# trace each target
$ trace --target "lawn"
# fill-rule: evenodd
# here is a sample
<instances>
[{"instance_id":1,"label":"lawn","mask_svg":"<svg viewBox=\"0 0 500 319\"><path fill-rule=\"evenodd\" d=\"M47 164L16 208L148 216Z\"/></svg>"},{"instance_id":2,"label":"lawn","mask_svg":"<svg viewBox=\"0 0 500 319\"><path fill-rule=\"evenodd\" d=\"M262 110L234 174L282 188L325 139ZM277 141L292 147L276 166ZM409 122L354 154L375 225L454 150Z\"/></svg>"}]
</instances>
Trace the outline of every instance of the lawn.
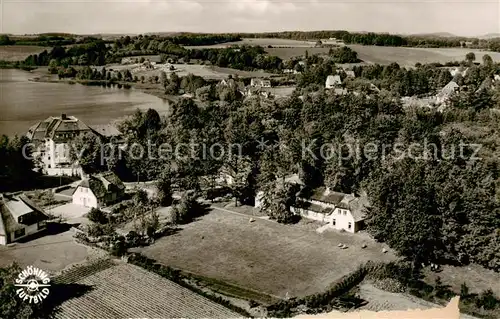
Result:
<instances>
[{"instance_id":1,"label":"lawn","mask_svg":"<svg viewBox=\"0 0 500 319\"><path fill-rule=\"evenodd\" d=\"M0 46L0 60L9 61L22 61L30 55L34 54L38 54L46 50L50 50L51 48L36 46L31 46L29 45L25 46L19 45L17 46Z\"/></svg>"},{"instance_id":2,"label":"lawn","mask_svg":"<svg viewBox=\"0 0 500 319\"><path fill-rule=\"evenodd\" d=\"M282 225L275 222L256 218L255 222L249 223L249 217L216 210L212 210L209 214L190 224L183 226L181 231L171 236L160 239L153 246L133 250L142 252L147 256L167 265L238 286L263 292L281 298L287 296L303 296L322 291L328 288L331 283L354 270L361 264L370 261L390 261L396 258L390 253L382 254L382 244L376 244L366 236L329 231L321 234L300 225ZM337 247L340 242L350 247L344 251ZM369 246L364 249L360 248L364 242Z\"/></svg>"}]
</instances>

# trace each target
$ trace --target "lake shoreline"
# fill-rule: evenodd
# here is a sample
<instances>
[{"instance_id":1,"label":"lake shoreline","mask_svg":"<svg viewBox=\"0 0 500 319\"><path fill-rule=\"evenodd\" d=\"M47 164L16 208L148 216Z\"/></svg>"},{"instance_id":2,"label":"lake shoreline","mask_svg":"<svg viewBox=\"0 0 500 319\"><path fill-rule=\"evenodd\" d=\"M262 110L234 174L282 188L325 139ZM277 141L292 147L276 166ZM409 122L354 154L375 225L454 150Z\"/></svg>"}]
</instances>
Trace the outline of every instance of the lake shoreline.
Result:
<instances>
[{"instance_id":1,"label":"lake shoreline","mask_svg":"<svg viewBox=\"0 0 500 319\"><path fill-rule=\"evenodd\" d=\"M33 73L40 73L40 76L36 76L27 80L34 82L49 83L66 84L70 85L79 84L89 86L117 85L123 86L123 89L134 89L142 93L154 96L170 103L174 103L178 100L178 96L172 95L166 95L162 89L158 87L158 84L142 83L134 83L119 81L114 81L112 82L108 81L96 80L56 79L50 74L38 72L30 72ZM128 85L129 87L125 87Z\"/></svg>"},{"instance_id":2,"label":"lake shoreline","mask_svg":"<svg viewBox=\"0 0 500 319\"><path fill-rule=\"evenodd\" d=\"M2 89L5 93L0 100L0 135L15 136L23 135L34 124L45 119L50 116L57 116L63 113L77 117L89 126L112 124L133 114L137 108L144 111L150 108L156 110L161 115L168 115L172 101L176 101L176 97L165 96L163 88L158 85L148 83L131 85L129 89L120 89L118 84L110 85L83 83L77 86L77 81L61 80L48 72L47 67L42 67L36 70L27 71L16 69L6 70L0 68ZM54 85L56 84L72 84L70 85Z\"/></svg>"}]
</instances>

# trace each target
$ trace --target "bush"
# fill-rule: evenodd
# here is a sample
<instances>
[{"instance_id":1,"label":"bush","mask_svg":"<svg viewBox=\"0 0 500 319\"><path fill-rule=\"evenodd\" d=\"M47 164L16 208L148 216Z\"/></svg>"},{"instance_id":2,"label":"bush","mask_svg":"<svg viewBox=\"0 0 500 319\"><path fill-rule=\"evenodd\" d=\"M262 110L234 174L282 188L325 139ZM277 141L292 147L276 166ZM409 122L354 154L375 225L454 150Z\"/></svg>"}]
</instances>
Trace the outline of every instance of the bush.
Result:
<instances>
[{"instance_id":1,"label":"bush","mask_svg":"<svg viewBox=\"0 0 500 319\"><path fill-rule=\"evenodd\" d=\"M87 216L89 220L95 223L102 224L106 224L110 221L109 220L106 214L100 210L95 208L92 208L88 214L88 216Z\"/></svg>"},{"instance_id":2,"label":"bush","mask_svg":"<svg viewBox=\"0 0 500 319\"><path fill-rule=\"evenodd\" d=\"M87 235L90 237L95 237L108 236L114 234L114 230L112 226L109 224L99 224L95 223L87 226Z\"/></svg>"},{"instance_id":3,"label":"bush","mask_svg":"<svg viewBox=\"0 0 500 319\"><path fill-rule=\"evenodd\" d=\"M492 310L498 308L500 305L500 300L496 298L492 290L490 289L489 289L484 291L477 297L476 301L476 305L478 308L482 308L486 310Z\"/></svg>"}]
</instances>

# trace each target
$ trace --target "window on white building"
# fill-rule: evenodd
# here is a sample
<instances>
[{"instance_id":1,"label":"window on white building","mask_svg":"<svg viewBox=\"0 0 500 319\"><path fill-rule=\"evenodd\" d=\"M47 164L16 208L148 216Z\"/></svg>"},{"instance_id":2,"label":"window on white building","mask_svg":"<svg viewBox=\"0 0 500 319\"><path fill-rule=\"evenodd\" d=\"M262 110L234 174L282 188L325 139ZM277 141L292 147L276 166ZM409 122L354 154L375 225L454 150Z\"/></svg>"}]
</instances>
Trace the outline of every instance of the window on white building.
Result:
<instances>
[{"instance_id":1,"label":"window on white building","mask_svg":"<svg viewBox=\"0 0 500 319\"><path fill-rule=\"evenodd\" d=\"M25 230L23 227L22 229L16 230L14 233L14 238L18 238L24 236L25 234Z\"/></svg>"},{"instance_id":2,"label":"window on white building","mask_svg":"<svg viewBox=\"0 0 500 319\"><path fill-rule=\"evenodd\" d=\"M333 225L335 226L336 225L336 221L337 220L333 219L332 224Z\"/></svg>"},{"instance_id":3,"label":"window on white building","mask_svg":"<svg viewBox=\"0 0 500 319\"><path fill-rule=\"evenodd\" d=\"M347 213L346 209L345 211L344 209L343 214L346 215Z\"/></svg>"},{"instance_id":4,"label":"window on white building","mask_svg":"<svg viewBox=\"0 0 500 319\"><path fill-rule=\"evenodd\" d=\"M348 224L348 229L351 229L352 225L352 224L350 221Z\"/></svg>"}]
</instances>

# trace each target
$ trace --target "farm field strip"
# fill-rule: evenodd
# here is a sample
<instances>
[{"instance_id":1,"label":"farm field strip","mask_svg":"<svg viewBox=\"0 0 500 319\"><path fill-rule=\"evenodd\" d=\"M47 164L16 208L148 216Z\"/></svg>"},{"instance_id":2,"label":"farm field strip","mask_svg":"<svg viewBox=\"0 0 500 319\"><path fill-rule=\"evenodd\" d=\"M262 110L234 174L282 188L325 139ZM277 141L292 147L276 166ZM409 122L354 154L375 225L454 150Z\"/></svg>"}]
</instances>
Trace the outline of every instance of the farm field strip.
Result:
<instances>
[{"instance_id":1,"label":"farm field strip","mask_svg":"<svg viewBox=\"0 0 500 319\"><path fill-rule=\"evenodd\" d=\"M214 317L220 318L239 317L239 315L222 306L207 299L179 285L136 266L119 262L114 266L90 275L82 273L87 276L76 283L93 287L93 289L84 295L67 301L62 304L59 318L78 318L78 314L85 314L84 318L103 318L146 317L186 317L191 318Z\"/></svg>"}]
</instances>

